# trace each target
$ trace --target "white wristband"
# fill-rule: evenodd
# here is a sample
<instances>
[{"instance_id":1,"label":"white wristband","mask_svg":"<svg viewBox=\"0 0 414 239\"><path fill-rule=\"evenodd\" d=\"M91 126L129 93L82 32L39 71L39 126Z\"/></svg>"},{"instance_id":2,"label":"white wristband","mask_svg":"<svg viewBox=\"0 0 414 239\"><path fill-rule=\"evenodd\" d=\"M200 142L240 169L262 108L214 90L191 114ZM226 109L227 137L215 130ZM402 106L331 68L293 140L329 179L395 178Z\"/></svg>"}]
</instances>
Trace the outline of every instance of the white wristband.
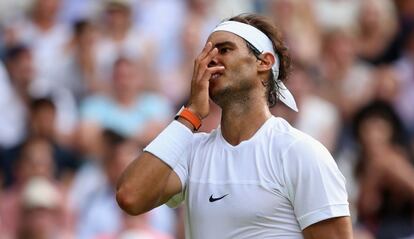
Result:
<instances>
[{"instance_id":1,"label":"white wristband","mask_svg":"<svg viewBox=\"0 0 414 239\"><path fill-rule=\"evenodd\" d=\"M173 169L177 164L179 160L183 155L184 151L190 148L193 137L193 132L183 124L175 120L173 120L146 148L145 146L144 151L148 152L154 155L163 161L167 164Z\"/></svg>"}]
</instances>

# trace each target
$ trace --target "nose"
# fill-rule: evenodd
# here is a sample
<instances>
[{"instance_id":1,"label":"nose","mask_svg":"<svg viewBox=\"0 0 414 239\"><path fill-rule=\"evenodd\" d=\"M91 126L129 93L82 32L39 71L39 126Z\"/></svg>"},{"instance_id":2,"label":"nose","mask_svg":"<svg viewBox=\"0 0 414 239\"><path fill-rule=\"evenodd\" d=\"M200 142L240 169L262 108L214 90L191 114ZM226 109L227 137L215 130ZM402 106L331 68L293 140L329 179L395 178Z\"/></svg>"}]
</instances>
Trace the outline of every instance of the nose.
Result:
<instances>
[{"instance_id":1,"label":"nose","mask_svg":"<svg viewBox=\"0 0 414 239\"><path fill-rule=\"evenodd\" d=\"M213 67L218 65L218 62L216 57L213 57L211 61L209 62L208 67Z\"/></svg>"}]
</instances>

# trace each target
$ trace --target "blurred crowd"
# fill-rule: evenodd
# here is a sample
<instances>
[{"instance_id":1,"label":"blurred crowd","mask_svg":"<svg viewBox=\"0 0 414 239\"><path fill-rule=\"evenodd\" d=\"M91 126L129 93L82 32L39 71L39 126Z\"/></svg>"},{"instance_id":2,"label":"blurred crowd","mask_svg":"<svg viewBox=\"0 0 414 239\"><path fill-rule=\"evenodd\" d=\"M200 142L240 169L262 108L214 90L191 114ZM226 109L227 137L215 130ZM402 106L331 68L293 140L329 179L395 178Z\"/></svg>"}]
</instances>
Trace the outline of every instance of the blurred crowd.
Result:
<instances>
[{"instance_id":1,"label":"blurred crowd","mask_svg":"<svg viewBox=\"0 0 414 239\"><path fill-rule=\"evenodd\" d=\"M290 78L287 85L297 100L299 113L291 111L281 104L271 109L274 115L287 119L291 124L319 140L331 151L346 179L356 239L373 239L414 238L414 1L410 0L1 0L0 8L0 239L77 238L81 239L138 238L183 238L183 222L184 208L172 209L162 206L144 215L133 217L124 214L118 207L115 200L116 181L123 170L170 121L189 96L194 57L198 54L211 30L224 18L244 12L255 12L270 16L283 34L293 60ZM203 122L202 131L209 132L219 124L220 109L213 104L210 114Z\"/></svg>"}]
</instances>

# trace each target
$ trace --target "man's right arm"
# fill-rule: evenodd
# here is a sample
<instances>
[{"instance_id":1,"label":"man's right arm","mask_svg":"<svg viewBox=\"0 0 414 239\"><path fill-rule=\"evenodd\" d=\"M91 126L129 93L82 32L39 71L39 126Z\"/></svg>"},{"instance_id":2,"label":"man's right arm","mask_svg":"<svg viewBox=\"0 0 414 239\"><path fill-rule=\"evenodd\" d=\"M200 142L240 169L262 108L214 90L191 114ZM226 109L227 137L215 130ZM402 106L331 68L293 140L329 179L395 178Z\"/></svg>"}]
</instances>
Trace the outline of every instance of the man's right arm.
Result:
<instances>
[{"instance_id":1,"label":"man's right arm","mask_svg":"<svg viewBox=\"0 0 414 239\"><path fill-rule=\"evenodd\" d=\"M180 179L170 166L154 155L148 152L144 152L128 166L121 176L118 182L116 196L117 201L120 207L129 214L136 215L144 213L166 202L173 196L182 191L182 184ZM193 126L187 121L179 117L178 121L193 131Z\"/></svg>"},{"instance_id":2,"label":"man's right arm","mask_svg":"<svg viewBox=\"0 0 414 239\"><path fill-rule=\"evenodd\" d=\"M136 215L144 213L166 202L170 198L181 191L181 183L179 178L168 165L152 154L147 152L143 152L140 157L134 160L126 169L118 182L116 197L118 203L121 208L129 214Z\"/></svg>"}]
</instances>

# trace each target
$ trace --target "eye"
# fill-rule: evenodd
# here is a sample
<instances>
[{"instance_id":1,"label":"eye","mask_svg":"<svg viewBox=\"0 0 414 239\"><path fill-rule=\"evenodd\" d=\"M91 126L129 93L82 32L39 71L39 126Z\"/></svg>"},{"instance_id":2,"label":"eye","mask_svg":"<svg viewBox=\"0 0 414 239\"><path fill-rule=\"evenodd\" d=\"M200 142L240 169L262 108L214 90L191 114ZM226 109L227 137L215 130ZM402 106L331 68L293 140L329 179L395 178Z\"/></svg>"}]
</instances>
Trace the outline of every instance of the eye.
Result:
<instances>
[{"instance_id":1,"label":"eye","mask_svg":"<svg viewBox=\"0 0 414 239\"><path fill-rule=\"evenodd\" d=\"M227 47L221 47L219 50L219 54L224 54L228 53L231 49Z\"/></svg>"}]
</instances>

